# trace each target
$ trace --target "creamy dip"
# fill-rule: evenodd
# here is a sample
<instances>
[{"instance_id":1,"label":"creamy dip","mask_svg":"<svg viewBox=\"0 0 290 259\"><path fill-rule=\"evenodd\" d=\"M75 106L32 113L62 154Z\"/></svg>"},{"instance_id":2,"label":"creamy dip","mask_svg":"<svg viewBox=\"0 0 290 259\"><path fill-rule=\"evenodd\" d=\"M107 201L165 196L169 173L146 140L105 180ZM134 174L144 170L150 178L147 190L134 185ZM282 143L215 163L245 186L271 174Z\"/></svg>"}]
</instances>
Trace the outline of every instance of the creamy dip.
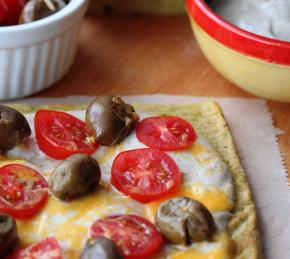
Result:
<instances>
[{"instance_id":1,"label":"creamy dip","mask_svg":"<svg viewBox=\"0 0 290 259\"><path fill-rule=\"evenodd\" d=\"M218 14L226 20L231 23L241 28L246 30L266 37L278 39L286 41L290 41L290 0L211 0L213 1L206 1L209 2L212 9Z\"/></svg>"}]
</instances>

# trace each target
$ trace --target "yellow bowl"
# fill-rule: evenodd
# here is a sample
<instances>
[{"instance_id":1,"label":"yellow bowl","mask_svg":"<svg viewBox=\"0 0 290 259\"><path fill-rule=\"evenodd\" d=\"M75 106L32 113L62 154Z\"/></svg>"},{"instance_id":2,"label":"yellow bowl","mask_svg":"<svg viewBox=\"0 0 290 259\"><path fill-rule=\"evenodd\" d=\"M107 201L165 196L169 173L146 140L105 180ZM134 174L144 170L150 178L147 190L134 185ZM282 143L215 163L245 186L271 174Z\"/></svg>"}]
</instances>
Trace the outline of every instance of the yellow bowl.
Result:
<instances>
[{"instance_id":1,"label":"yellow bowl","mask_svg":"<svg viewBox=\"0 0 290 259\"><path fill-rule=\"evenodd\" d=\"M202 51L209 61L224 77L250 93L266 98L286 102L290 102L290 42L281 41L260 36L241 29L227 22L211 10L203 0L187 0L187 9L196 39Z\"/></svg>"}]
</instances>

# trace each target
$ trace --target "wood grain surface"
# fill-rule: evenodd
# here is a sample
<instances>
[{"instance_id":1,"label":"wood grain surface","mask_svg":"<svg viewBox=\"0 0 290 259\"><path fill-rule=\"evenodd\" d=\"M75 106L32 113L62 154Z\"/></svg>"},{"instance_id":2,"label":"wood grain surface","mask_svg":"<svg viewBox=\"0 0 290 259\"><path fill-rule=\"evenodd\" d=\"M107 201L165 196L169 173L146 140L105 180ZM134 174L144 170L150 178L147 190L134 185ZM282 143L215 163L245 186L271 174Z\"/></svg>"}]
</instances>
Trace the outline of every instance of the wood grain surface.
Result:
<instances>
[{"instance_id":1,"label":"wood grain surface","mask_svg":"<svg viewBox=\"0 0 290 259\"><path fill-rule=\"evenodd\" d=\"M201 53L194 38L187 17L181 17L118 16L110 17L100 16L86 18L82 26L80 47L74 65L66 76L51 88L36 95L42 97L56 97L70 95L93 95L110 93L123 95L165 93L183 95L230 97L244 97L253 98L254 96L238 88L218 74ZM290 104L268 101L268 106L273 115L276 127L280 128L285 133L278 138L288 172L290 172ZM275 81L272 86L275 87Z\"/></svg>"}]
</instances>

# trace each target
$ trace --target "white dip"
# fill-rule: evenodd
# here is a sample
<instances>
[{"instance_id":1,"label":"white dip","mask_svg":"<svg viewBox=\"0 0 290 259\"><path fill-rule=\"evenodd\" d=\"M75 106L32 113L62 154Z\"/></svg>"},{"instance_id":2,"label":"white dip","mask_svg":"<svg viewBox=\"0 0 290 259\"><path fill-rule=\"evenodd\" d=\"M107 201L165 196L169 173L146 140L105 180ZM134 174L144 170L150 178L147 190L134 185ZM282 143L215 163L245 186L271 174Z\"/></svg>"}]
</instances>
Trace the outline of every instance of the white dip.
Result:
<instances>
[{"instance_id":1,"label":"white dip","mask_svg":"<svg viewBox=\"0 0 290 259\"><path fill-rule=\"evenodd\" d=\"M286 41L290 41L290 0L211 0L213 1L208 1L213 10L226 20L235 25L241 28L254 33L271 38L279 39Z\"/></svg>"}]
</instances>

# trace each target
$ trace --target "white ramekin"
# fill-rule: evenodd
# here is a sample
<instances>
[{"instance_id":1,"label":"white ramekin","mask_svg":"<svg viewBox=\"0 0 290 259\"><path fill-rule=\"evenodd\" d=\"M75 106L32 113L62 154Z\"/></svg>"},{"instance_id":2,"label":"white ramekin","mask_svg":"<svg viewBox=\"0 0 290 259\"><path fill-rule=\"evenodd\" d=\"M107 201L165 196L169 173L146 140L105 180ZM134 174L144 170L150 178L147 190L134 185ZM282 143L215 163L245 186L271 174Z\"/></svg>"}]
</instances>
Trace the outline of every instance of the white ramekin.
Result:
<instances>
[{"instance_id":1,"label":"white ramekin","mask_svg":"<svg viewBox=\"0 0 290 259\"><path fill-rule=\"evenodd\" d=\"M81 22L87 7L88 0L72 0L67 6L55 14L41 20L22 25L0 27L0 100L4 100L22 97L38 92L48 87L60 79L69 69L73 61L76 51L78 40L78 34Z\"/></svg>"}]
</instances>

